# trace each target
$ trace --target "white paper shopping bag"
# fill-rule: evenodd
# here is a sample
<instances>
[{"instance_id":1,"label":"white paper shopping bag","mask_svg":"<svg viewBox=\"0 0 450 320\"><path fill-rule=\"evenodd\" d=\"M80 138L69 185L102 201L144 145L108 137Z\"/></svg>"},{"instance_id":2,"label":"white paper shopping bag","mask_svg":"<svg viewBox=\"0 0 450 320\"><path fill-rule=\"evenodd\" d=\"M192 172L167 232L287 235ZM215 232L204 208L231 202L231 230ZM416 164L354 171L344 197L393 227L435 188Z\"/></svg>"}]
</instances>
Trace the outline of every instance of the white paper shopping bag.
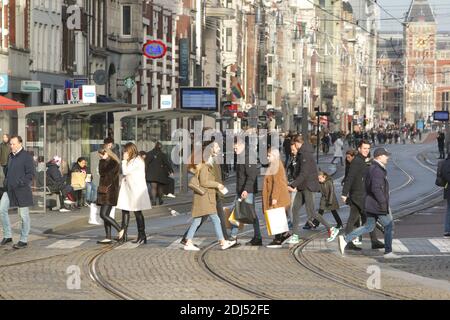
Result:
<instances>
[{"instance_id":1,"label":"white paper shopping bag","mask_svg":"<svg viewBox=\"0 0 450 320\"><path fill-rule=\"evenodd\" d=\"M265 216L268 234L270 236L283 233L289 231L285 208L276 208L274 209L270 209L265 211Z\"/></svg>"}]
</instances>

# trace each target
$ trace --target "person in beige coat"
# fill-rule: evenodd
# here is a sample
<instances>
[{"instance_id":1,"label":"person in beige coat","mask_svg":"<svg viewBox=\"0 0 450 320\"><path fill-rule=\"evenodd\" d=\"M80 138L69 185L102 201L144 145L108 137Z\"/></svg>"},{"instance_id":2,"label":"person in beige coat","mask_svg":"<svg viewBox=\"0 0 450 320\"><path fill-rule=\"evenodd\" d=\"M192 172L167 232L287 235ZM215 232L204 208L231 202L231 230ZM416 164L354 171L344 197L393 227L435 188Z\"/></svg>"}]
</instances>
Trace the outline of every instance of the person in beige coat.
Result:
<instances>
[{"instance_id":1,"label":"person in beige coat","mask_svg":"<svg viewBox=\"0 0 450 320\"><path fill-rule=\"evenodd\" d=\"M123 176L121 184L116 208L122 210L122 229L127 230L129 219L129 215L130 211L134 211L136 219L138 231L138 238L132 243L146 243L145 222L142 212L143 210L147 210L152 208L145 178L145 163L139 156L137 148L133 143L127 143L124 147L122 166L122 172Z\"/></svg>"},{"instance_id":2,"label":"person in beige coat","mask_svg":"<svg viewBox=\"0 0 450 320\"><path fill-rule=\"evenodd\" d=\"M216 190L223 190L225 186L215 181L213 170L213 160L210 156L206 162L195 165L195 174L198 175L199 183L202 188L206 190L205 194L201 195L195 192L194 193L192 211L193 220L186 237L186 243L183 250L194 251L199 251L200 249L193 244L192 240L199 225L201 224L203 216L209 216L212 220L216 235L223 250L227 249L234 245L237 241L229 241L225 240L221 227L221 223L217 213L216 204Z\"/></svg>"},{"instance_id":3,"label":"person in beige coat","mask_svg":"<svg viewBox=\"0 0 450 320\"><path fill-rule=\"evenodd\" d=\"M289 192L287 188L287 179L285 170L281 160L279 150L275 149L269 149L267 159L268 157L269 166L266 171L264 177L262 196L263 198L263 211L278 208L285 208L287 213L291 203L291 200ZM289 231L282 234L276 234L274 240L266 247L273 248L280 248L283 242L287 240L290 236Z\"/></svg>"}]
</instances>

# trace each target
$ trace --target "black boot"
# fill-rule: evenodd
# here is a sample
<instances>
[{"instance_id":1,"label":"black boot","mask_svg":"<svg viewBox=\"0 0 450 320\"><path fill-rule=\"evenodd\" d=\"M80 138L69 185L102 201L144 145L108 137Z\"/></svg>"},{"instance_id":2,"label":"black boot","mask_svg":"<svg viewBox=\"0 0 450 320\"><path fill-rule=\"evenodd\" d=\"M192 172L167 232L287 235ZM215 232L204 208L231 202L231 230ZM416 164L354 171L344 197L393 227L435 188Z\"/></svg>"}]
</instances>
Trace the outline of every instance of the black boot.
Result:
<instances>
[{"instance_id":1,"label":"black boot","mask_svg":"<svg viewBox=\"0 0 450 320\"><path fill-rule=\"evenodd\" d=\"M138 234L138 238L134 241L131 242L136 243L142 244L140 243L142 243L146 244L147 242L145 231L145 220L143 215L141 211L136 211L135 214L137 224Z\"/></svg>"},{"instance_id":2,"label":"black boot","mask_svg":"<svg viewBox=\"0 0 450 320\"><path fill-rule=\"evenodd\" d=\"M126 211L122 210L122 220L121 229L125 229L124 234L121 240L121 241L125 242L128 241L127 235L127 231L129 223L130 215L128 211Z\"/></svg>"}]
</instances>

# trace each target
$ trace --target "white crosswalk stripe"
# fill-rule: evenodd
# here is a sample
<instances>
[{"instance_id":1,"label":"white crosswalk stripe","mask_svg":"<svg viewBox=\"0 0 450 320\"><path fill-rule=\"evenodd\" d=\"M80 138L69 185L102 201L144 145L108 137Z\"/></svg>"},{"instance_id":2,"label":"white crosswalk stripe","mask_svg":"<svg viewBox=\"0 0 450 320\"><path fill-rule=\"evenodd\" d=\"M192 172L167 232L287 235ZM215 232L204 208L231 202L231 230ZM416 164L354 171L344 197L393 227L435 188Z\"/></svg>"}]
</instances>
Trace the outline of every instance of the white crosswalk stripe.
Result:
<instances>
[{"instance_id":1,"label":"white crosswalk stripe","mask_svg":"<svg viewBox=\"0 0 450 320\"><path fill-rule=\"evenodd\" d=\"M86 242L90 240L91 239L79 239L75 240L71 239L66 239L68 240L59 240L47 246L47 248L54 249L70 249L75 248L80 246Z\"/></svg>"},{"instance_id":2,"label":"white crosswalk stripe","mask_svg":"<svg viewBox=\"0 0 450 320\"><path fill-rule=\"evenodd\" d=\"M395 253L408 253L410 252L408 248L403 244L401 240L397 239L393 239L392 244L392 248Z\"/></svg>"},{"instance_id":3,"label":"white crosswalk stripe","mask_svg":"<svg viewBox=\"0 0 450 320\"><path fill-rule=\"evenodd\" d=\"M429 239L429 242L434 246L442 253L450 253L450 239Z\"/></svg>"}]
</instances>

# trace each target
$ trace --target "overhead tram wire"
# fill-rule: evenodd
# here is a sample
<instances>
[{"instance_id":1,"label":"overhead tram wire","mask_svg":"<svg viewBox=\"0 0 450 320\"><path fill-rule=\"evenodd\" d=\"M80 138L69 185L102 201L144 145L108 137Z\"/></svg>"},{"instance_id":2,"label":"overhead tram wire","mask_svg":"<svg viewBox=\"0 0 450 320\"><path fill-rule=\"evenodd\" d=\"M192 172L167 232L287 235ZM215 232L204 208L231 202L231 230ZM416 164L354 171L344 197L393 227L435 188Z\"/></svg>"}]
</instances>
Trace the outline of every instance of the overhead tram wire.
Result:
<instances>
[{"instance_id":1,"label":"overhead tram wire","mask_svg":"<svg viewBox=\"0 0 450 320\"><path fill-rule=\"evenodd\" d=\"M408 28L408 24L399 20L399 19L395 17L382 6L379 4L378 4L377 0L370 0L372 3L377 5L382 10L387 14L393 18L397 21L403 26L407 28Z\"/></svg>"}]
</instances>

